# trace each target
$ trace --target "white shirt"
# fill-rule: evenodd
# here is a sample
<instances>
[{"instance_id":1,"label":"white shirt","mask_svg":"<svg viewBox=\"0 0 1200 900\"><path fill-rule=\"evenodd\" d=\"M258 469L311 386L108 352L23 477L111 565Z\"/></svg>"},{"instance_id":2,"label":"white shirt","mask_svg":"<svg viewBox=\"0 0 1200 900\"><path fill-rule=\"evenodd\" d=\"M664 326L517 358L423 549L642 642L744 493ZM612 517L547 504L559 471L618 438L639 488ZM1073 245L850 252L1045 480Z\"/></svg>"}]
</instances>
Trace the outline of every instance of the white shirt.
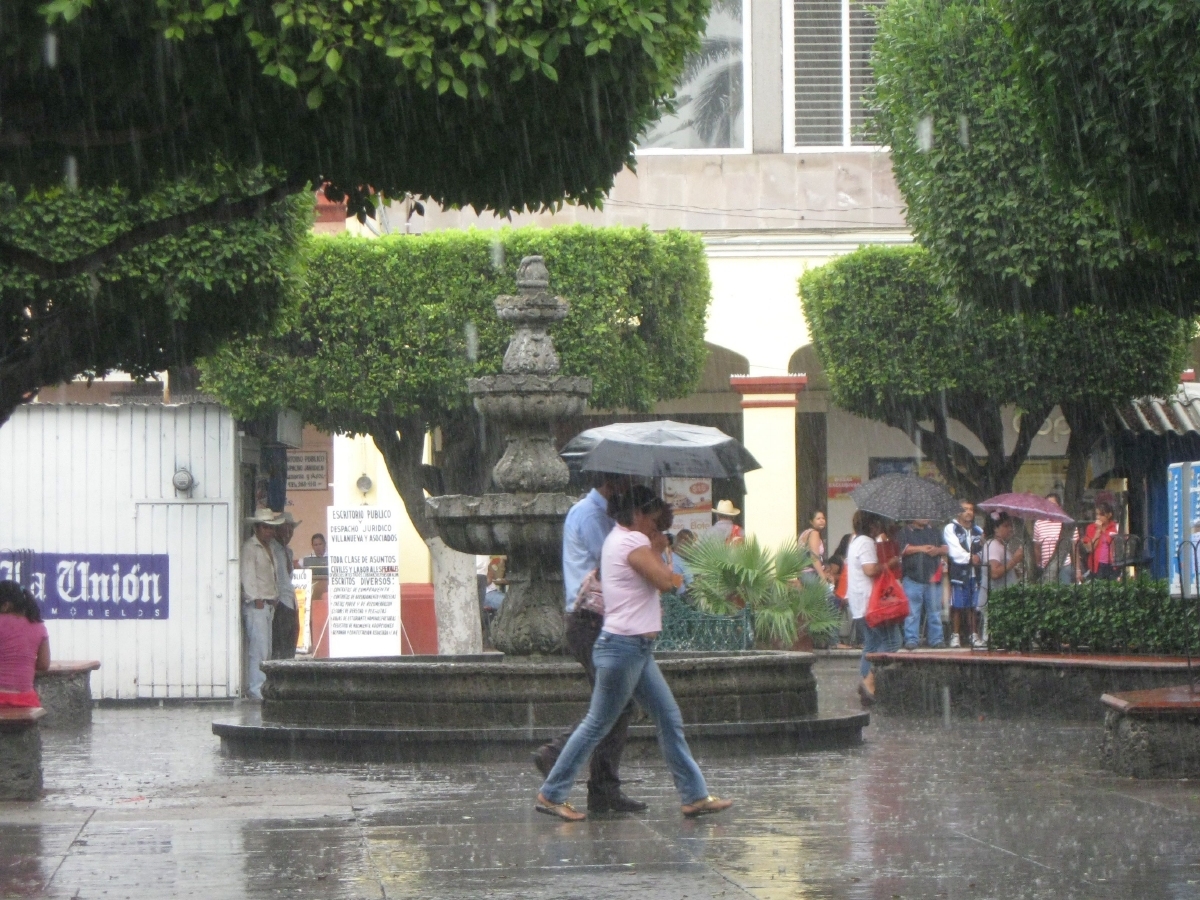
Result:
<instances>
[{"instance_id":1,"label":"white shirt","mask_svg":"<svg viewBox=\"0 0 1200 900\"><path fill-rule=\"evenodd\" d=\"M846 554L847 576L847 599L852 618L859 619L864 618L874 582L873 578L865 574L863 565L878 564L875 540L867 536L858 534L851 542Z\"/></svg>"},{"instance_id":2,"label":"white shirt","mask_svg":"<svg viewBox=\"0 0 1200 900\"><path fill-rule=\"evenodd\" d=\"M253 535L243 545L241 550L240 573L243 600L276 600L278 595L278 588L276 567L272 552Z\"/></svg>"}]
</instances>

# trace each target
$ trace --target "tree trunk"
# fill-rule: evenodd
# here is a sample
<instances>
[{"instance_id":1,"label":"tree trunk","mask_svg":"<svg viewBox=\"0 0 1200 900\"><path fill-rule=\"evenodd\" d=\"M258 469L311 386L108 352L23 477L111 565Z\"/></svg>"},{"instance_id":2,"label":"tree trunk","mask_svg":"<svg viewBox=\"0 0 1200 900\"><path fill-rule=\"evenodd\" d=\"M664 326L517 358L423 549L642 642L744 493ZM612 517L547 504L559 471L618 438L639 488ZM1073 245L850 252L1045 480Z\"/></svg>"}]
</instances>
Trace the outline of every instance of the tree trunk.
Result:
<instances>
[{"instance_id":1,"label":"tree trunk","mask_svg":"<svg viewBox=\"0 0 1200 900\"><path fill-rule=\"evenodd\" d=\"M426 541L433 562L434 599L437 627L439 655L459 655L482 653L482 631L475 561L475 556L450 549L438 536Z\"/></svg>"},{"instance_id":2,"label":"tree trunk","mask_svg":"<svg viewBox=\"0 0 1200 900\"><path fill-rule=\"evenodd\" d=\"M379 415L371 431L371 435L384 458L388 472L416 530L430 550L433 569L434 600L437 622L439 654L468 654L482 652L482 637L474 557L451 549L442 542L433 523L426 517L424 477L422 463L426 430L424 421L417 416L403 417Z\"/></svg>"},{"instance_id":3,"label":"tree trunk","mask_svg":"<svg viewBox=\"0 0 1200 900\"><path fill-rule=\"evenodd\" d=\"M1065 511L1078 520L1082 511L1083 497L1087 484L1086 476L1090 449L1104 429L1084 404L1065 403L1061 405L1061 410L1070 430L1066 452L1068 463L1063 503Z\"/></svg>"}]
</instances>

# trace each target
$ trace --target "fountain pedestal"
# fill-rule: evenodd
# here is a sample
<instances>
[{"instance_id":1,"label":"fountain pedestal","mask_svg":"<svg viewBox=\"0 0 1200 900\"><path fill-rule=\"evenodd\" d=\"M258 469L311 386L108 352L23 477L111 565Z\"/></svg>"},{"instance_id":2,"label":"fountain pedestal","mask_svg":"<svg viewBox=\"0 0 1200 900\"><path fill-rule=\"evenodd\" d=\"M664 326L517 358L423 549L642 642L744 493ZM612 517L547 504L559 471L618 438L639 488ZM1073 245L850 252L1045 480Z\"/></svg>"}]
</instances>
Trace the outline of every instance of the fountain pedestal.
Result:
<instances>
[{"instance_id":1,"label":"fountain pedestal","mask_svg":"<svg viewBox=\"0 0 1200 900\"><path fill-rule=\"evenodd\" d=\"M507 596L491 627L492 644L505 654L521 656L560 653L564 636L564 590L561 577L562 523L575 498L562 493L569 481L569 471L555 449L553 426L559 419L584 413L591 390L591 379L558 375L561 363L546 328L567 315L568 303L549 292L549 276L541 256L524 258L517 273L518 295L500 297L494 302L499 318L516 326L505 355L502 374L471 379L467 383L477 411L505 427L506 450L493 469L492 480L498 491L480 496L450 495L428 499L427 514L448 546L465 553L506 555Z\"/></svg>"}]
</instances>

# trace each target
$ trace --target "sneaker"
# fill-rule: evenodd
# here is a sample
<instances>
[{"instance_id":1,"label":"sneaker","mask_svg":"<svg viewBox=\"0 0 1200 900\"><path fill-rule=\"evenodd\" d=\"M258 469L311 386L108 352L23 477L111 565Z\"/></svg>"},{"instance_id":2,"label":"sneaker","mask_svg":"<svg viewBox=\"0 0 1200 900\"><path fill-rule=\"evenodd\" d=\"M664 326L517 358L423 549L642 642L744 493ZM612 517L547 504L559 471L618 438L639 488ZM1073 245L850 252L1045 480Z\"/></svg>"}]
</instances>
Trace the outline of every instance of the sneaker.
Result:
<instances>
[{"instance_id":1,"label":"sneaker","mask_svg":"<svg viewBox=\"0 0 1200 900\"><path fill-rule=\"evenodd\" d=\"M959 649L961 646L960 638L957 633L952 635L950 641L949 645L950 649Z\"/></svg>"},{"instance_id":2,"label":"sneaker","mask_svg":"<svg viewBox=\"0 0 1200 900\"><path fill-rule=\"evenodd\" d=\"M971 647L974 649L986 649L986 641L982 639L977 635L971 635Z\"/></svg>"}]
</instances>

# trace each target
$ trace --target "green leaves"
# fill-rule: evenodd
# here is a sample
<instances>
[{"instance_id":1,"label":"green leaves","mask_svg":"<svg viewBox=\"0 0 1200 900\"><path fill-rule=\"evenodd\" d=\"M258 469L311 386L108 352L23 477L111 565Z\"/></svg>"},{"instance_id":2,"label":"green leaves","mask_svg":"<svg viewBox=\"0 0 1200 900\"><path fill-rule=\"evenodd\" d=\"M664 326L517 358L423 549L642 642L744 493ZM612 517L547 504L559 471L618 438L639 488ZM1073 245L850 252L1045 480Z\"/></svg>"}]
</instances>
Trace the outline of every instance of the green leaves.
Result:
<instances>
[{"instance_id":1,"label":"green leaves","mask_svg":"<svg viewBox=\"0 0 1200 900\"><path fill-rule=\"evenodd\" d=\"M515 292L515 269L522 257L540 252L546 259L554 289L571 303L571 312L553 331L565 374L589 375L594 380L593 407L646 409L657 399L686 395L699 377L705 358L703 335L710 289L702 243L694 236L674 231L660 236L643 229L581 227L509 230L494 234L455 232L376 239L313 239L306 269L308 286L273 334L235 342L204 364L205 385L247 418L281 405L297 409L308 421L334 432L365 432L384 407L421 414L428 423L437 424L468 404L466 378L497 371L511 330L496 317L492 303L498 294ZM478 363L467 360L465 325L474 322L480 343ZM498 271L492 266L494 238L503 244L504 268Z\"/></svg>"},{"instance_id":2,"label":"green leaves","mask_svg":"<svg viewBox=\"0 0 1200 900\"><path fill-rule=\"evenodd\" d=\"M1036 648L1043 651L1086 650L1096 653L1130 653L1180 655L1200 650L1197 634L1197 608L1195 602L1169 596L1167 582L1144 577L1119 582L1096 580L1081 585L1023 584L991 593L988 603L988 626L992 646L1027 651Z\"/></svg>"},{"instance_id":3,"label":"green leaves","mask_svg":"<svg viewBox=\"0 0 1200 900\"><path fill-rule=\"evenodd\" d=\"M773 553L760 545L755 537L751 537L742 542L728 543L718 539L701 539L680 552L694 576L687 595L703 610L712 614L729 615L743 608L752 610L757 636L791 647L802 630L810 634L828 634L837 628L840 620L826 599L826 590L823 584L805 585L798 582L800 572L808 562L808 551L799 549L794 541L787 542Z\"/></svg>"}]
</instances>

